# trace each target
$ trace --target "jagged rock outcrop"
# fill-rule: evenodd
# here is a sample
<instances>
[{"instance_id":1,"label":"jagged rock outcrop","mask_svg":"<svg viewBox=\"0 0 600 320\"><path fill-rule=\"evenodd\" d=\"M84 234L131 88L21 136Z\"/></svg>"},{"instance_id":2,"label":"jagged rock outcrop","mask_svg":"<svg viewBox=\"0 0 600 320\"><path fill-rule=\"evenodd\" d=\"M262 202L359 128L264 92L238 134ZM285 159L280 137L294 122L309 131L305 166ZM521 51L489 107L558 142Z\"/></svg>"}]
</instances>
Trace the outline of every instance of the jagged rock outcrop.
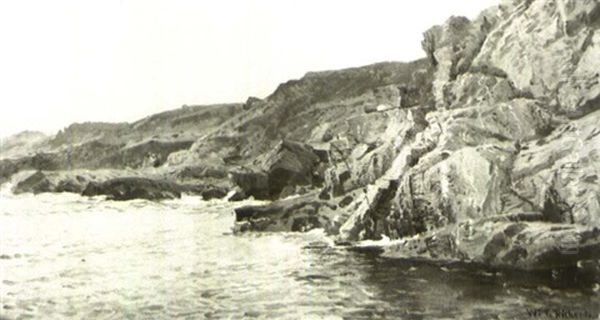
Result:
<instances>
[{"instance_id":1,"label":"jagged rock outcrop","mask_svg":"<svg viewBox=\"0 0 600 320\"><path fill-rule=\"evenodd\" d=\"M473 63L474 66L487 66L505 71L509 79L521 90L532 93L534 97L548 101L550 107L571 117L580 117L598 108L598 99L600 92L598 73L600 69L600 35L597 31L600 26L600 2L593 0L552 0L550 1L520 1L514 6L501 6L499 11L504 17L490 33Z\"/></svg>"},{"instance_id":2,"label":"jagged rock outcrop","mask_svg":"<svg viewBox=\"0 0 600 320\"><path fill-rule=\"evenodd\" d=\"M401 241L395 244L384 247L384 256L392 258L418 258L437 261L463 261L501 268L516 268L525 270L556 269L574 266L581 260L594 260L600 258L600 228L578 225L528 221L521 221L510 216L504 216L484 219L474 222L467 221Z\"/></svg>"},{"instance_id":3,"label":"jagged rock outcrop","mask_svg":"<svg viewBox=\"0 0 600 320\"><path fill-rule=\"evenodd\" d=\"M485 11L475 21L453 17L442 26L434 27L425 34L423 46L435 71L431 94L435 97L435 111L426 110L425 127L417 131L415 138L402 144L389 170L348 205L355 213L339 216L343 221L338 237L343 241L389 238L393 239L415 237L420 241L434 234L447 240L443 246L433 248L407 239L415 248L396 247L392 256L443 258L454 260L473 260L490 265L531 269L571 265L579 259L598 259L590 253L597 249L600 197L597 186L599 141L595 124L598 120L596 84L597 60L587 62L588 57L595 56L599 47L595 44L598 15L598 1L515 1ZM510 225L501 221L489 226L482 222L493 216L519 213L526 211L539 211L540 221L523 224L523 240L539 238L544 241L519 246L494 234ZM567 258L554 250L564 237L571 238L594 233L593 240L574 243L578 253ZM476 248L458 248L461 238L452 234L466 224L482 235ZM515 260L511 255L522 248L530 254ZM494 243L503 245L492 256ZM532 40L530 31L540 37ZM573 16L582 20L574 25ZM488 243L490 250L483 254ZM526 34L516 30L529 30ZM571 93L575 99L566 98ZM564 258L564 264L556 262Z\"/></svg>"}]
</instances>

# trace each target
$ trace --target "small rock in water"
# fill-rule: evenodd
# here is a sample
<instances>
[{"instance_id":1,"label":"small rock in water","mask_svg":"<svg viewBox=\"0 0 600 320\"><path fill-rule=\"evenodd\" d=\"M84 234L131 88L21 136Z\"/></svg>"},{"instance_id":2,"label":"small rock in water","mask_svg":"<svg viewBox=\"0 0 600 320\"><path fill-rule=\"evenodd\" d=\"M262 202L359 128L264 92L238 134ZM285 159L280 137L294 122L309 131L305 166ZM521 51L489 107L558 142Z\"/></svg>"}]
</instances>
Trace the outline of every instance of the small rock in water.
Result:
<instances>
[{"instance_id":1,"label":"small rock in water","mask_svg":"<svg viewBox=\"0 0 600 320\"><path fill-rule=\"evenodd\" d=\"M302 248L304 249L322 249L327 248L329 247L327 243L323 241L315 241L311 242L307 245Z\"/></svg>"},{"instance_id":2,"label":"small rock in water","mask_svg":"<svg viewBox=\"0 0 600 320\"><path fill-rule=\"evenodd\" d=\"M244 313L244 317L247 317L256 318L260 316L260 312L254 311L248 311Z\"/></svg>"}]
</instances>

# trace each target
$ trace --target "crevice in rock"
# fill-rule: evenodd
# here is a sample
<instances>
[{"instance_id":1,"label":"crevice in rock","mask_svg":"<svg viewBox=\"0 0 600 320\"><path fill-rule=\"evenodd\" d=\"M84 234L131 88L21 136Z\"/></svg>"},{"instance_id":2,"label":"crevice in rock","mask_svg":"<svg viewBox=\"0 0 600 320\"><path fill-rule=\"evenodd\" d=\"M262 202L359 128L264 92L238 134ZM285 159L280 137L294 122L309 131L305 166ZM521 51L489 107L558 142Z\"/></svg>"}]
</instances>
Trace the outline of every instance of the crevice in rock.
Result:
<instances>
[{"instance_id":1,"label":"crevice in rock","mask_svg":"<svg viewBox=\"0 0 600 320\"><path fill-rule=\"evenodd\" d=\"M556 189L551 185L548 189L544 195L544 205L542 209L542 213L545 220L549 222L560 223L575 223L574 218L573 209L574 205L570 205L564 200Z\"/></svg>"}]
</instances>

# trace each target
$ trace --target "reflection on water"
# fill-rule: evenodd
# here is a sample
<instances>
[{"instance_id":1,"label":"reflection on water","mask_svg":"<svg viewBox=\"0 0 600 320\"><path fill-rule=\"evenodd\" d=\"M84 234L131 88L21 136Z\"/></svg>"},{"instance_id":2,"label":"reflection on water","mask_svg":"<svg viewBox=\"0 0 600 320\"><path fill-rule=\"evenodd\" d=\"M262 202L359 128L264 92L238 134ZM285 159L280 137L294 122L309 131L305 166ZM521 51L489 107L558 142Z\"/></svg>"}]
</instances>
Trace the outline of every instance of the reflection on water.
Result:
<instances>
[{"instance_id":1,"label":"reflection on water","mask_svg":"<svg viewBox=\"0 0 600 320\"><path fill-rule=\"evenodd\" d=\"M375 254L331 247L319 230L304 234L249 234L235 237L230 232L233 205L223 202L204 202L195 198L159 203L143 201L114 202L96 198L88 199L73 195L14 196L3 193L0 197L0 292L2 318L92 318L105 319L136 318L186 318L190 319L251 318L387 318L420 319L443 318L499 319L526 318L528 310L543 308L583 310L597 315L600 311L597 279L581 278L578 273L550 274L531 274L483 271L469 266L436 265L420 262L383 260Z\"/></svg>"}]
</instances>

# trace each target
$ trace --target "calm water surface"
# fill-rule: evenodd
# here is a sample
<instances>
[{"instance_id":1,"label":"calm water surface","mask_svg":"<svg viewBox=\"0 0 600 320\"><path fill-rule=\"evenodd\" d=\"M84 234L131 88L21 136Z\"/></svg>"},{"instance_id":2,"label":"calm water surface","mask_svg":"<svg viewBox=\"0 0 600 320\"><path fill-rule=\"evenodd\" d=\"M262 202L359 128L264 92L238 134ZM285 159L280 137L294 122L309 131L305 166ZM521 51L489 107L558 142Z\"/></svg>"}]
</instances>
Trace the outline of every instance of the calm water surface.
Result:
<instances>
[{"instance_id":1,"label":"calm water surface","mask_svg":"<svg viewBox=\"0 0 600 320\"><path fill-rule=\"evenodd\" d=\"M191 197L160 203L143 201L115 202L64 194L25 195L13 196L4 190L0 196L0 317L4 319L120 319L124 318L147 319L298 318L351 319L529 319L528 311L537 308L559 309L598 315L600 298L597 281L570 275L531 274L481 271L471 267L435 265L419 262L383 260L373 253L363 253L332 247L319 230L304 234L262 234L232 235L230 231L233 221L232 204L221 201L207 202Z\"/></svg>"}]
</instances>

